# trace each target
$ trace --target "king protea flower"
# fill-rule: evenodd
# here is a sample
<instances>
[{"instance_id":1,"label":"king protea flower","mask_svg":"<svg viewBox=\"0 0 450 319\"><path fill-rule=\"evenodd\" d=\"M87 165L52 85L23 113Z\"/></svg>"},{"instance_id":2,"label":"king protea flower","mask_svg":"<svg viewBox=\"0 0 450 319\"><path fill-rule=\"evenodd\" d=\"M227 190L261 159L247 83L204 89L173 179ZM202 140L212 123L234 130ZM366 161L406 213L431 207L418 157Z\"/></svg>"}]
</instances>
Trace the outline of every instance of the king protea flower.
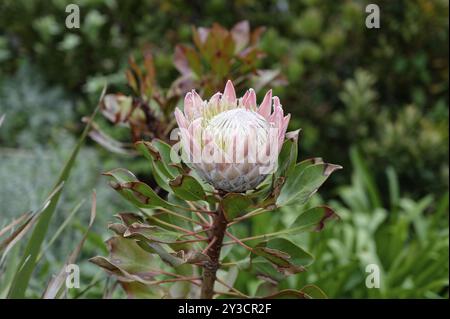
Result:
<instances>
[{"instance_id":1,"label":"king protea flower","mask_svg":"<svg viewBox=\"0 0 450 319\"><path fill-rule=\"evenodd\" d=\"M272 173L276 167L278 156L285 137L290 115L284 116L283 108L278 97L272 97L272 90L267 92L260 106L258 107L254 89L249 89L242 98L237 99L233 83L228 80L223 94L219 92L213 95L209 101L204 101L194 89L186 94L184 104L184 113L177 108L174 113L180 130L181 144L183 149L184 161L206 181L219 190L230 192L242 192L256 188L268 174Z\"/></svg>"}]
</instances>

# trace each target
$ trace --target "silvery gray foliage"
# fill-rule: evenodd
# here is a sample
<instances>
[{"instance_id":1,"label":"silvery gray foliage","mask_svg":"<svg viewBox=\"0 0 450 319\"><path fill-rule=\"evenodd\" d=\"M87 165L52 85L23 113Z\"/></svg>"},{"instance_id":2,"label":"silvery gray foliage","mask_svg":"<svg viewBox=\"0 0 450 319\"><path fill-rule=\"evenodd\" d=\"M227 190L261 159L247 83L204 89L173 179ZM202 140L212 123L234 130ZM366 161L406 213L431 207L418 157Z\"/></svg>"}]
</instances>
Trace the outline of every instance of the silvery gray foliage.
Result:
<instances>
[{"instance_id":1,"label":"silvery gray foliage","mask_svg":"<svg viewBox=\"0 0 450 319\"><path fill-rule=\"evenodd\" d=\"M48 194L48 190L52 187L55 179L75 142L73 138L67 132L59 131L56 136L65 142L45 146L38 144L29 149L8 149L0 147L0 180L9 182L2 183L0 187L0 215L9 219L28 210L33 210L38 208ZM99 155L94 148L85 148L81 150L80 156L74 167L74 172L65 188L58 211L62 219L80 200L89 196L90 189L96 189L99 200L99 209L106 212L115 206L116 201L120 206L120 200L115 200L99 174L92 174L91 171L100 171L101 162ZM81 212L79 216L87 221L90 215Z\"/></svg>"},{"instance_id":2,"label":"silvery gray foliage","mask_svg":"<svg viewBox=\"0 0 450 319\"><path fill-rule=\"evenodd\" d=\"M76 142L73 136L63 127L67 124L76 122L72 109L72 102L68 100L61 88L49 86L35 68L30 63L24 63L14 76L5 78L0 86L0 114L6 114L0 132L0 227L7 224L14 218L27 211L33 211L39 208L49 192ZM99 214L98 219L99 226L105 224L110 212L118 205L124 207L123 202L115 198L102 179L100 173L92 175L92 172L100 172L104 167L97 149L85 146L80 152L69 181L64 185L65 189L56 212L55 218L49 227L54 233L71 211L81 200L89 198L91 190L95 188L97 192ZM72 247L74 240L82 234L72 227L59 239L46 257L55 260L55 267L67 254L67 247ZM73 224L85 225L89 218L89 200L87 200L77 213Z\"/></svg>"},{"instance_id":3,"label":"silvery gray foliage","mask_svg":"<svg viewBox=\"0 0 450 319\"><path fill-rule=\"evenodd\" d=\"M0 129L0 141L1 145L27 147L31 147L36 143L45 143L50 138L55 127L63 127L74 120L73 107L73 103L69 100L60 87L53 87L48 85L35 67L28 62L24 62L18 70L15 75L10 78L4 78L0 87L0 114L6 114L5 120Z\"/></svg>"}]
</instances>

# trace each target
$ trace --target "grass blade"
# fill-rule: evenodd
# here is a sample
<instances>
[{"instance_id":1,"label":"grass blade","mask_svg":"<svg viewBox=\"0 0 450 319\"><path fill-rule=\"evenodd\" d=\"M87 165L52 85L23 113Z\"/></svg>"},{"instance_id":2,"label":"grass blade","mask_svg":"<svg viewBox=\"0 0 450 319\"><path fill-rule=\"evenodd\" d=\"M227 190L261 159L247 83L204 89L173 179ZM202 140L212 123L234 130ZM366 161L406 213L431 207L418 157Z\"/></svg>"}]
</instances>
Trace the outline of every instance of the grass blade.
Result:
<instances>
[{"instance_id":1,"label":"grass blade","mask_svg":"<svg viewBox=\"0 0 450 319\"><path fill-rule=\"evenodd\" d=\"M8 298L16 298L20 299L25 297L25 293L34 270L36 266L36 262L43 242L47 233L49 224L52 218L62 191L60 189L55 195L53 200L42 213L27 244L19 269L15 274L8 296ZM98 104L85 127L79 140L73 149L69 158L65 164L55 185L58 185L68 179L76 158L92 125L93 120L98 111L106 90L106 85L102 93Z\"/></svg>"},{"instance_id":2,"label":"grass blade","mask_svg":"<svg viewBox=\"0 0 450 319\"><path fill-rule=\"evenodd\" d=\"M376 208L377 207L382 207L381 197L379 193L373 177L356 147L352 147L350 151L350 155L352 163L356 172L358 172L361 177L363 182L365 185L370 198L371 199L372 207Z\"/></svg>"},{"instance_id":3,"label":"grass blade","mask_svg":"<svg viewBox=\"0 0 450 319\"><path fill-rule=\"evenodd\" d=\"M43 256L44 254L49 248L57 239L67 226L83 204L84 204L85 200L86 199L83 199L74 207L61 225L57 230L52 237L41 251L37 258L37 264Z\"/></svg>"},{"instance_id":4,"label":"grass blade","mask_svg":"<svg viewBox=\"0 0 450 319\"><path fill-rule=\"evenodd\" d=\"M10 224L6 225L5 227L0 230L0 238L10 230L14 228L15 226L20 224L31 217L32 213L30 212L26 212L17 218L13 220Z\"/></svg>"},{"instance_id":5,"label":"grass blade","mask_svg":"<svg viewBox=\"0 0 450 319\"><path fill-rule=\"evenodd\" d=\"M387 173L389 189L390 201L391 209L392 213L396 213L399 205L400 197L400 193L398 179L397 175L393 167L388 167L386 173Z\"/></svg>"},{"instance_id":6,"label":"grass blade","mask_svg":"<svg viewBox=\"0 0 450 319\"><path fill-rule=\"evenodd\" d=\"M66 266L75 262L82 248L90 230L94 222L96 214L96 194L94 190L92 200L91 214L89 224L87 229L83 237L72 253L69 257L61 270L56 277L51 280L46 290L43 295L43 299L54 299L59 297L61 293L61 289L67 277Z\"/></svg>"},{"instance_id":7,"label":"grass blade","mask_svg":"<svg viewBox=\"0 0 450 319\"><path fill-rule=\"evenodd\" d=\"M62 189L64 183L62 182L49 196L44 203L41 209L34 213L27 215L23 215L17 219L20 220L25 219L25 221L9 236L3 240L0 244L0 252L4 251L0 260L0 266L4 260L10 249L24 237L32 227L38 220L43 211L50 205L53 200L54 196ZM16 224L18 221L16 220L5 228L9 228L12 224ZM27 216L27 218L23 217Z\"/></svg>"}]
</instances>

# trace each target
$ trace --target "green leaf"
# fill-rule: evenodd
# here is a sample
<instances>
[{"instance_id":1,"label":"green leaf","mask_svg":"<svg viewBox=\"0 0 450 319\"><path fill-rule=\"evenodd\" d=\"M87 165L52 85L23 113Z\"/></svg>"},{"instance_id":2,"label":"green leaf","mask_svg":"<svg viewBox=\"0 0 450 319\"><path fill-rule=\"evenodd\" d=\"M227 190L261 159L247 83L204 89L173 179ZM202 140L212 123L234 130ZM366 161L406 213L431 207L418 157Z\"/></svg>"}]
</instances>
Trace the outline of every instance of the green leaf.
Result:
<instances>
[{"instance_id":1,"label":"green leaf","mask_svg":"<svg viewBox=\"0 0 450 319\"><path fill-rule=\"evenodd\" d=\"M142 241L138 241L137 244L142 248L148 252L159 255L160 258L169 265L173 267L177 267L182 265L186 263L186 260L184 260L173 254L167 251L165 247L158 243L151 243Z\"/></svg>"},{"instance_id":2,"label":"green leaf","mask_svg":"<svg viewBox=\"0 0 450 319\"><path fill-rule=\"evenodd\" d=\"M117 184L113 186L116 190L120 192L135 205L140 208L155 208L160 207L169 209L173 208L173 205L159 197L151 187L144 183L139 181L134 182L129 182L121 184Z\"/></svg>"},{"instance_id":3,"label":"green leaf","mask_svg":"<svg viewBox=\"0 0 450 319\"><path fill-rule=\"evenodd\" d=\"M168 192L171 192L171 189L169 185L170 177L165 176L161 171L159 167L156 165L154 161L151 161L150 166L151 164L152 174L157 184L163 189Z\"/></svg>"},{"instance_id":4,"label":"green leaf","mask_svg":"<svg viewBox=\"0 0 450 319\"><path fill-rule=\"evenodd\" d=\"M18 269L14 277L8 296L10 298L24 298L26 290L33 272L36 266L36 260L39 254L41 246L47 233L49 225L57 206L61 192L60 188L42 213L35 227L26 247L21 261L17 268ZM92 123L99 109L100 103L99 103L91 116L71 154L64 166L59 177L55 183L53 190L57 189L61 183L67 181L69 177L77 156L92 125ZM106 85L99 100L102 101L106 90Z\"/></svg>"},{"instance_id":5,"label":"green leaf","mask_svg":"<svg viewBox=\"0 0 450 319\"><path fill-rule=\"evenodd\" d=\"M171 159L171 146L161 140L157 139L153 139L152 142L140 141L135 144L137 149L147 158L153 160L165 175L169 177L173 178L180 174L180 170L173 162ZM180 162L178 159L178 163Z\"/></svg>"},{"instance_id":6,"label":"green leaf","mask_svg":"<svg viewBox=\"0 0 450 319\"><path fill-rule=\"evenodd\" d=\"M343 168L340 166L331 164L323 163L308 165L302 162L295 166L291 175L288 176L276 201L277 206L282 206L294 203L297 204L304 204L318 189L335 170Z\"/></svg>"},{"instance_id":7,"label":"green leaf","mask_svg":"<svg viewBox=\"0 0 450 319\"><path fill-rule=\"evenodd\" d=\"M175 206L159 197L151 187L144 183L137 180L137 178L130 172L124 169L116 169L103 174L112 177L117 181L110 183L111 187L117 191L125 198L137 207L140 208L155 208L160 207L169 209Z\"/></svg>"},{"instance_id":8,"label":"green leaf","mask_svg":"<svg viewBox=\"0 0 450 319\"><path fill-rule=\"evenodd\" d=\"M328 298L326 294L318 287L314 285L305 285L301 290L303 293L313 299L326 299Z\"/></svg>"},{"instance_id":9,"label":"green leaf","mask_svg":"<svg viewBox=\"0 0 450 319\"><path fill-rule=\"evenodd\" d=\"M278 291L276 283L264 281L257 286L254 296L257 297L263 297L268 295L272 295L276 293Z\"/></svg>"},{"instance_id":10,"label":"green leaf","mask_svg":"<svg viewBox=\"0 0 450 319\"><path fill-rule=\"evenodd\" d=\"M146 141L140 141L135 144L137 150L142 154L149 160L151 164L152 170L155 180L160 187L169 192L171 191L171 189L168 182L180 174L180 169L175 166L172 162L170 157L171 147L164 142L158 139L154 139L151 143Z\"/></svg>"},{"instance_id":11,"label":"green leaf","mask_svg":"<svg viewBox=\"0 0 450 319\"><path fill-rule=\"evenodd\" d=\"M288 289L282 290L267 296L263 298L267 299L326 299L327 297L321 289L313 285L309 285L304 287L300 290Z\"/></svg>"},{"instance_id":12,"label":"green leaf","mask_svg":"<svg viewBox=\"0 0 450 319\"><path fill-rule=\"evenodd\" d=\"M136 176L131 172L125 169L121 168L117 168L112 170L108 172L102 173L102 175L113 177L117 180L118 183L123 183L136 181L138 180Z\"/></svg>"},{"instance_id":13,"label":"green leaf","mask_svg":"<svg viewBox=\"0 0 450 319\"><path fill-rule=\"evenodd\" d=\"M240 216L246 213L247 209L253 204L250 198L242 194L234 193L229 193L224 196L221 202L221 206L226 218L230 222L235 218Z\"/></svg>"},{"instance_id":14,"label":"green leaf","mask_svg":"<svg viewBox=\"0 0 450 319\"><path fill-rule=\"evenodd\" d=\"M159 273L157 270L160 265L160 263L157 257L147 252L139 246L135 240L131 239L126 239L119 236L114 236L106 242L110 254L108 258L100 256L94 257L88 260L106 270L110 274L114 275L119 281L126 282L138 282L144 284L151 284L151 283Z\"/></svg>"},{"instance_id":15,"label":"green leaf","mask_svg":"<svg viewBox=\"0 0 450 319\"><path fill-rule=\"evenodd\" d=\"M281 272L287 275L304 271L306 266L310 265L313 261L314 257L303 249L289 240L284 238L275 238L266 242L260 243L253 249L253 253L257 255L265 258L276 265L277 269Z\"/></svg>"},{"instance_id":16,"label":"green leaf","mask_svg":"<svg viewBox=\"0 0 450 319\"><path fill-rule=\"evenodd\" d=\"M143 223L143 221L144 221L142 217L134 213L128 212L121 212L123 213L116 214L115 217L121 221L124 225L129 226L135 223Z\"/></svg>"},{"instance_id":17,"label":"green leaf","mask_svg":"<svg viewBox=\"0 0 450 319\"><path fill-rule=\"evenodd\" d=\"M263 297L265 299L311 299L306 294L299 290L290 289L286 289L277 292L273 294Z\"/></svg>"},{"instance_id":18,"label":"green leaf","mask_svg":"<svg viewBox=\"0 0 450 319\"><path fill-rule=\"evenodd\" d=\"M289 227L275 232L258 235L252 237L247 240L249 242L255 241L259 239L267 239L272 237L276 237L286 235L296 235L304 232L311 231L318 231L322 230L324 226L326 221L330 219L339 218L332 209L326 206L319 206L314 208L313 208L306 211L296 218L295 220Z\"/></svg>"},{"instance_id":19,"label":"green leaf","mask_svg":"<svg viewBox=\"0 0 450 319\"><path fill-rule=\"evenodd\" d=\"M262 183L264 184L260 184L257 189L250 193L246 194L254 203L259 203L261 207L268 206L273 206L273 199L272 195L274 190L272 183L273 176L271 175L264 181L268 181ZM270 201L270 205L265 205L266 201Z\"/></svg>"},{"instance_id":20,"label":"green leaf","mask_svg":"<svg viewBox=\"0 0 450 319\"><path fill-rule=\"evenodd\" d=\"M182 235L182 234L175 232L167 230L157 226L153 226L145 224L138 223L134 223L128 227L123 234L123 237L144 240L151 242L167 243L168 244L172 243L176 243Z\"/></svg>"},{"instance_id":21,"label":"green leaf","mask_svg":"<svg viewBox=\"0 0 450 319\"><path fill-rule=\"evenodd\" d=\"M206 199L206 195L204 190L200 183L193 177L189 175L180 175L174 179L169 183L172 190L179 198L190 201L197 201Z\"/></svg>"},{"instance_id":22,"label":"green leaf","mask_svg":"<svg viewBox=\"0 0 450 319\"><path fill-rule=\"evenodd\" d=\"M276 179L280 177L285 177L290 175L295 166L297 160L298 150L298 138L300 130L295 131L286 133L286 139L283 144L282 148L278 157L278 168L275 174Z\"/></svg>"},{"instance_id":23,"label":"green leaf","mask_svg":"<svg viewBox=\"0 0 450 319\"><path fill-rule=\"evenodd\" d=\"M324 163L323 159L319 157L314 157L316 158L312 158L306 159L295 165L298 167L298 170L303 170L307 167L316 164L322 164Z\"/></svg>"},{"instance_id":24,"label":"green leaf","mask_svg":"<svg viewBox=\"0 0 450 319\"><path fill-rule=\"evenodd\" d=\"M166 294L164 290L160 286L156 285L148 285L135 281L131 282L127 282L121 281L120 283L123 289L126 293L129 299L159 299L164 298Z\"/></svg>"},{"instance_id":25,"label":"green leaf","mask_svg":"<svg viewBox=\"0 0 450 319\"><path fill-rule=\"evenodd\" d=\"M250 270L257 275L257 276L270 282L279 282L285 278L285 274L278 271L272 262L261 256L251 258L251 266Z\"/></svg>"},{"instance_id":26,"label":"green leaf","mask_svg":"<svg viewBox=\"0 0 450 319\"><path fill-rule=\"evenodd\" d=\"M171 204L178 206L178 208L173 208L172 211L176 213L185 217L193 219L198 218L191 210L192 209L186 201L179 198L173 193L169 193L167 199ZM158 218L163 220L169 223L180 227L189 229L193 225L190 221L184 218L179 217L169 213L168 213L158 215Z\"/></svg>"},{"instance_id":27,"label":"green leaf","mask_svg":"<svg viewBox=\"0 0 450 319\"><path fill-rule=\"evenodd\" d=\"M338 218L335 212L330 208L326 206L317 206L319 207L312 208L306 211L302 214L286 229L281 232L286 233L297 233L307 231L318 231L322 230L327 220L332 219Z\"/></svg>"}]
</instances>

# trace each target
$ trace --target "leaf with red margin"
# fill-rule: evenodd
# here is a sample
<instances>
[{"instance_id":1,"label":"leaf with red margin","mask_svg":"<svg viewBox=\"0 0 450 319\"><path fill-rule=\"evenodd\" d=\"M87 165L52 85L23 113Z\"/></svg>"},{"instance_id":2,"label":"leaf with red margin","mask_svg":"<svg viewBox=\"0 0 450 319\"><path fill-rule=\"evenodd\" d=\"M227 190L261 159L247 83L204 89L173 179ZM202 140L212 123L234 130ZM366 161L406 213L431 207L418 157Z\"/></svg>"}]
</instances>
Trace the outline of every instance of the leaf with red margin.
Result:
<instances>
[{"instance_id":1,"label":"leaf with red margin","mask_svg":"<svg viewBox=\"0 0 450 319\"><path fill-rule=\"evenodd\" d=\"M282 206L295 203L296 204L304 204L318 189L328 178L334 171L342 168L341 166L327 163L322 163L306 165L303 161L295 166L291 174L287 178L276 201L277 206Z\"/></svg>"},{"instance_id":2,"label":"leaf with red margin","mask_svg":"<svg viewBox=\"0 0 450 319\"><path fill-rule=\"evenodd\" d=\"M307 285L300 290L288 289L282 290L270 295L263 297L265 299L327 299L326 295L321 289L314 285Z\"/></svg>"},{"instance_id":3,"label":"leaf with red margin","mask_svg":"<svg viewBox=\"0 0 450 319\"><path fill-rule=\"evenodd\" d=\"M313 256L302 248L286 238L274 238L270 240L259 244L253 249L253 253L265 258L274 264L280 272L286 275L294 274L300 272L305 271L305 267L309 265L313 262L314 258Z\"/></svg>"}]
</instances>

